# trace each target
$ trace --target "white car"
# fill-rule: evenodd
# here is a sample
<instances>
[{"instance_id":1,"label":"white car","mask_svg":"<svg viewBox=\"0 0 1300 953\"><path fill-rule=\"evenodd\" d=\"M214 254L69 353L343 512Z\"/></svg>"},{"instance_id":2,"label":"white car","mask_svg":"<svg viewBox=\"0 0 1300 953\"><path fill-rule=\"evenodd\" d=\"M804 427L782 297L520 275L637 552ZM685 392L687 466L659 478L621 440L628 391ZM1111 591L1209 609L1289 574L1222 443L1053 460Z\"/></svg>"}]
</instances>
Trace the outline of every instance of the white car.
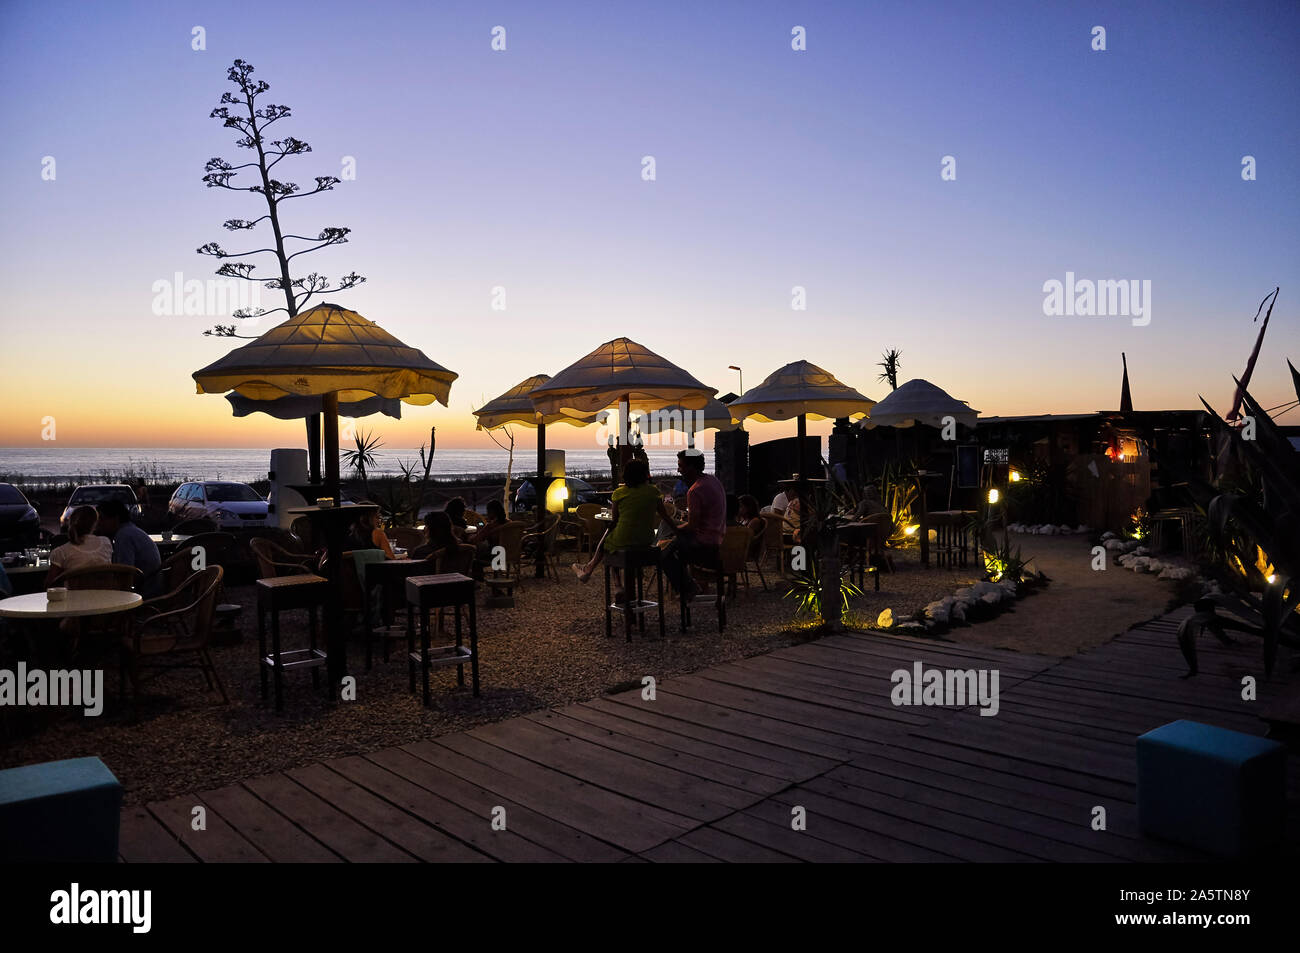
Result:
<instances>
[{"instance_id":1,"label":"white car","mask_svg":"<svg viewBox=\"0 0 1300 953\"><path fill-rule=\"evenodd\" d=\"M124 504L133 520L138 519L142 513L135 490L126 484L100 484L98 485L80 485L75 488L60 518L60 524L65 532L68 516L73 509L80 506L97 506L110 500L118 500Z\"/></svg>"},{"instance_id":2,"label":"white car","mask_svg":"<svg viewBox=\"0 0 1300 953\"><path fill-rule=\"evenodd\" d=\"M221 530L260 528L268 525L268 502L251 487L244 483L211 481L182 484L173 495L168 506L169 514L179 521L202 518L215 522Z\"/></svg>"}]
</instances>

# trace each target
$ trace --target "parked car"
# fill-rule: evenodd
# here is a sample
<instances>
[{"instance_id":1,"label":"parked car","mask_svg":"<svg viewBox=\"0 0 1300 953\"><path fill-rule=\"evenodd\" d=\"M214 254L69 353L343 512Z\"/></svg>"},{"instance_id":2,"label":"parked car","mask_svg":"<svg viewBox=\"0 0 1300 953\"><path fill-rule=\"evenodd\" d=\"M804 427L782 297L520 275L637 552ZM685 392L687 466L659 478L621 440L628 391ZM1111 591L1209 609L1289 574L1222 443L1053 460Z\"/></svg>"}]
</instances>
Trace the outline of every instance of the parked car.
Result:
<instances>
[{"instance_id":1,"label":"parked car","mask_svg":"<svg viewBox=\"0 0 1300 953\"><path fill-rule=\"evenodd\" d=\"M582 503L605 503L605 496L588 483L576 478L566 478L565 481L568 492L567 506L571 508ZM536 492L532 479L525 479L521 483L515 495L514 506L516 510L536 508Z\"/></svg>"},{"instance_id":2,"label":"parked car","mask_svg":"<svg viewBox=\"0 0 1300 953\"><path fill-rule=\"evenodd\" d=\"M203 518L216 523L221 530L261 528L270 525L268 518L268 501L246 484L234 482L207 481L182 484L173 495L168 506L169 515L179 521Z\"/></svg>"},{"instance_id":3,"label":"parked car","mask_svg":"<svg viewBox=\"0 0 1300 953\"><path fill-rule=\"evenodd\" d=\"M86 505L95 506L113 499L120 500L127 508L133 520L138 519L141 513L135 490L126 484L102 484L100 485L82 485L75 488L60 518L60 525L66 533L66 523L69 513L74 507Z\"/></svg>"},{"instance_id":4,"label":"parked car","mask_svg":"<svg viewBox=\"0 0 1300 953\"><path fill-rule=\"evenodd\" d=\"M0 542L25 547L35 545L38 540L40 530L38 513L19 489L11 484L0 482Z\"/></svg>"}]
</instances>

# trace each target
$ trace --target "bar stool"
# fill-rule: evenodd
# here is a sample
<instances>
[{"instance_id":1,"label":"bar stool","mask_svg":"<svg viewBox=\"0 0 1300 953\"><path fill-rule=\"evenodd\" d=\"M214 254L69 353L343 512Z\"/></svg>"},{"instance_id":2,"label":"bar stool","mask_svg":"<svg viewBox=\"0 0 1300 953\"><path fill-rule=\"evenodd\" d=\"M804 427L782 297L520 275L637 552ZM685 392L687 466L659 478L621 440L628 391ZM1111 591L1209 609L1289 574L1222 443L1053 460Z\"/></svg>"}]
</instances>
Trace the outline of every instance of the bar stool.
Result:
<instances>
[{"instance_id":1,"label":"bar stool","mask_svg":"<svg viewBox=\"0 0 1300 953\"><path fill-rule=\"evenodd\" d=\"M406 636L406 626L394 624L397 603L404 603L405 580L413 576L430 575L436 568L432 561L404 559L365 563L362 590L364 628L366 632L366 671L371 670L373 662L373 642L376 637L382 641L384 663L389 662L389 643L391 639L400 638ZM372 589L380 587L381 611L381 625L370 628Z\"/></svg>"},{"instance_id":2,"label":"bar stool","mask_svg":"<svg viewBox=\"0 0 1300 953\"><path fill-rule=\"evenodd\" d=\"M683 557L683 582L689 579L692 568L699 568L714 575L717 581L713 603L717 616L719 634L723 633L726 622L726 607L725 590L720 550L701 552L697 549L691 558ZM700 604L704 604L698 594L695 600L687 600L684 593L685 585L679 593L680 631L684 633L691 625L691 606L693 601Z\"/></svg>"},{"instance_id":3,"label":"bar stool","mask_svg":"<svg viewBox=\"0 0 1300 953\"><path fill-rule=\"evenodd\" d=\"M317 648L316 606L324 604L329 581L315 574L298 574L257 580L257 601L261 695L264 701L268 695L268 668L274 673L276 712L283 711L283 672L290 669L311 668L314 687L319 688L319 668L327 663L327 652ZM309 615L310 644L308 648L282 651L280 642L279 611L307 608ZM271 617L271 652L267 652L265 616L269 610Z\"/></svg>"},{"instance_id":4,"label":"bar stool","mask_svg":"<svg viewBox=\"0 0 1300 953\"><path fill-rule=\"evenodd\" d=\"M479 696L475 584L473 579L458 572L410 577L406 578L408 667L410 692L416 691L416 665L421 666L423 681L423 705L431 707L430 668L456 665L458 672L458 685L464 686L464 664L467 660L471 665L473 696ZM455 645L430 648L429 611L437 608L453 608L455 612ZM469 607L470 644L467 651L463 645L460 608L463 604ZM417 653L415 646L415 616L420 615L421 648Z\"/></svg>"},{"instance_id":5,"label":"bar stool","mask_svg":"<svg viewBox=\"0 0 1300 953\"><path fill-rule=\"evenodd\" d=\"M637 618L641 635L645 635L645 613L652 608L657 609L660 639L665 638L663 577L660 562L661 550L656 546L630 548L608 553L604 560L605 602L605 635L612 638L612 611L617 610L623 614L627 641L632 642L632 626L633 616ZM625 600L623 605L614 604L611 595L611 572L613 568L623 569ZM644 584L643 571L647 568L654 568L659 601L649 601L644 598Z\"/></svg>"}]
</instances>

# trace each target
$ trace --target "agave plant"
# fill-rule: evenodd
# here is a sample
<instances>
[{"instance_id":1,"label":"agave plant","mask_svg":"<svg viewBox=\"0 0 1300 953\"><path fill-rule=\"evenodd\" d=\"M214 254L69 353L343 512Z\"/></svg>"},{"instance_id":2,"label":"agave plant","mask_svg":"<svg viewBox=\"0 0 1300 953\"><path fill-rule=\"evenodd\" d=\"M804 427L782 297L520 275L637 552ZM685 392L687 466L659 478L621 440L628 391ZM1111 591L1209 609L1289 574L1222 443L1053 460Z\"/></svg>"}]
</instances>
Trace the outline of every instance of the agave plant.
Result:
<instances>
[{"instance_id":1,"label":"agave plant","mask_svg":"<svg viewBox=\"0 0 1300 953\"><path fill-rule=\"evenodd\" d=\"M1203 513L1208 550L1231 590L1230 603L1248 615L1257 613L1262 624L1246 628L1262 636L1265 672L1271 674L1279 644L1300 645L1300 618L1296 611L1300 601L1300 455L1248 391L1242 394L1249 421L1246 427L1231 427L1203 400L1226 469L1214 485L1192 474L1182 474L1183 481L1198 510ZM1186 639L1183 648L1193 672L1196 668L1194 639Z\"/></svg>"},{"instance_id":2,"label":"agave plant","mask_svg":"<svg viewBox=\"0 0 1300 953\"><path fill-rule=\"evenodd\" d=\"M917 466L914 461L891 463L885 467L879 481L880 500L889 512L892 529L889 541L890 545L900 545L908 539L907 528L912 522L912 511L919 492L916 477Z\"/></svg>"},{"instance_id":3,"label":"agave plant","mask_svg":"<svg viewBox=\"0 0 1300 953\"><path fill-rule=\"evenodd\" d=\"M890 349L882 354L882 361L876 365L882 368L882 373L878 376L878 380L889 384L892 392L898 388L898 375L901 368L901 352L897 349Z\"/></svg>"},{"instance_id":4,"label":"agave plant","mask_svg":"<svg viewBox=\"0 0 1300 953\"><path fill-rule=\"evenodd\" d=\"M368 477L368 471L376 466L374 452L384 445L376 434L358 429L354 434L355 448L342 451L341 455L344 466L354 471L362 482L365 494L369 494Z\"/></svg>"}]
</instances>

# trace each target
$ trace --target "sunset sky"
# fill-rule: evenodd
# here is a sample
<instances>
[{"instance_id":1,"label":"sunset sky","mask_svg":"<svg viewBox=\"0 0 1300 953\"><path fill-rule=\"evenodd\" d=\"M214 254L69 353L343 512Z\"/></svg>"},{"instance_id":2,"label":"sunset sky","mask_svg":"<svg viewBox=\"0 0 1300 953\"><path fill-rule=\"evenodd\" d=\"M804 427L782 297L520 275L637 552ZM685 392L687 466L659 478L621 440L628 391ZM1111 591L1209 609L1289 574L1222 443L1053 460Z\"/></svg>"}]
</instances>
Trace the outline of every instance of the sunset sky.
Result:
<instances>
[{"instance_id":1,"label":"sunset sky","mask_svg":"<svg viewBox=\"0 0 1300 953\"><path fill-rule=\"evenodd\" d=\"M411 408L403 421L369 420L389 446L417 446L435 424L440 447L492 447L469 411L533 373L554 373L605 341L626 334L723 392L757 383L781 364L807 358L877 400L887 394L876 364L885 348L901 348L904 380L923 376L986 414L1083 412L1118 406L1121 351L1126 351L1137 409L1196 408L1200 393L1223 412L1252 345L1259 299L1282 286L1252 389L1267 407L1293 398L1284 358L1300 362L1300 72L1295 68L1300 6L1294 3L471 3L103 3L9 0L0 6L0 43L9 85L0 117L0 273L6 290L0 353L0 446L40 446L43 417L55 417L59 446L284 446L301 442L300 423L232 417L224 398L197 395L190 374L240 343L200 334L228 314L155 315L156 281L210 279L217 262L194 251L209 240L233 250L258 246L220 228L223 219L263 215L260 196L204 188L206 159L247 160L209 110L218 104L232 59L247 59L294 116L273 129L311 142L312 154L286 160L277 171L304 186L355 159L355 180L283 207L290 232L350 226L350 243L299 259L298 273L360 271L366 284L327 299L357 311L458 374L449 408ZM1077 278L1151 282L1151 317L1044 315L1044 282ZM565 430L551 441L572 448L593 446L593 431ZM793 433L793 425L750 424L755 441ZM807 50L791 50L793 27L806 28ZM1106 51L1092 50L1094 25L1106 27ZM791 309L793 287L806 288L807 310ZM956 180L941 179L942 157L955 157ZM1243 156L1254 156L1256 181L1242 180ZM506 50L490 48L496 25L506 27ZM642 180L643 156L654 156L656 180ZM492 309L496 286L505 289L506 311ZM207 48L191 48L196 25Z\"/></svg>"}]
</instances>

